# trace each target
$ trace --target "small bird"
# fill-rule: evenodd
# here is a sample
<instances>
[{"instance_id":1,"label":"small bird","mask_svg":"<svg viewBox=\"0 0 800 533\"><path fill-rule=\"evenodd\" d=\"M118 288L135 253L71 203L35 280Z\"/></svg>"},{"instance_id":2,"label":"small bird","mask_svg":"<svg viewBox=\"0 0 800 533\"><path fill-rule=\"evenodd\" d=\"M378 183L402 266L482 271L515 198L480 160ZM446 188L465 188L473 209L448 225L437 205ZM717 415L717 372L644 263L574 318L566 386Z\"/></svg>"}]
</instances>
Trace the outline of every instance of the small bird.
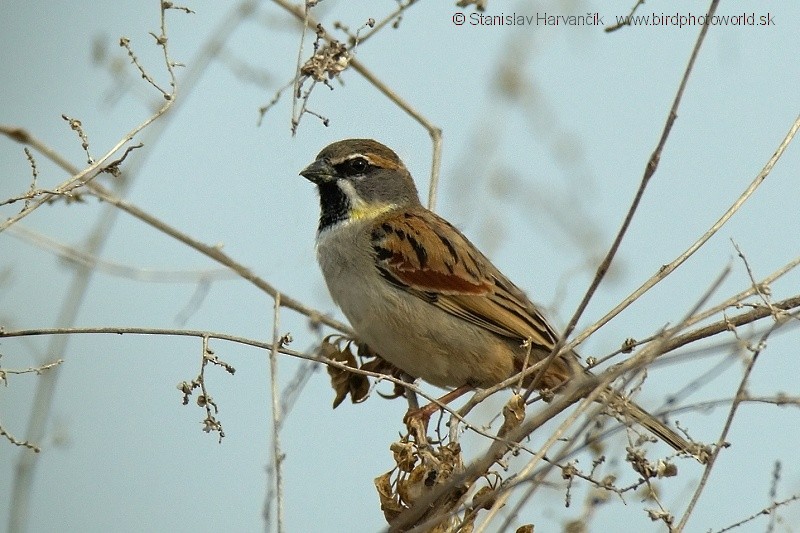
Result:
<instances>
[{"instance_id":1,"label":"small bird","mask_svg":"<svg viewBox=\"0 0 800 533\"><path fill-rule=\"evenodd\" d=\"M317 258L330 293L349 321L359 340L406 374L444 388L487 388L499 383L548 356L559 336L537 307L454 226L422 205L412 176L394 151L372 139L347 139L330 144L319 153L316 160L299 173L318 187L321 211L316 243ZM680 452L692 454L693 445L637 405L608 388L603 400L624 405L624 413ZM553 360L538 386L553 390L585 370L574 351Z\"/></svg>"}]
</instances>

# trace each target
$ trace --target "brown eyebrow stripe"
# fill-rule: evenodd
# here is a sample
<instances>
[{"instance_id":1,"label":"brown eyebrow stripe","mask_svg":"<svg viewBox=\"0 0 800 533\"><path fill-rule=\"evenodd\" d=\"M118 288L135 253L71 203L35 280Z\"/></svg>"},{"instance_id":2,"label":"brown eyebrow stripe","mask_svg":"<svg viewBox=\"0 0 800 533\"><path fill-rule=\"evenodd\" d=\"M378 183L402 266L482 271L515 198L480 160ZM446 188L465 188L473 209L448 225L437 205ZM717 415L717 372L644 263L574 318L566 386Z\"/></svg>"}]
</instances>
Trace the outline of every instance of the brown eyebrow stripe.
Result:
<instances>
[{"instance_id":1,"label":"brown eyebrow stripe","mask_svg":"<svg viewBox=\"0 0 800 533\"><path fill-rule=\"evenodd\" d=\"M375 166L382 168L398 168L402 166L398 164L394 159L387 158L375 153L369 153L367 154L357 154L357 156L365 158L368 162Z\"/></svg>"}]
</instances>

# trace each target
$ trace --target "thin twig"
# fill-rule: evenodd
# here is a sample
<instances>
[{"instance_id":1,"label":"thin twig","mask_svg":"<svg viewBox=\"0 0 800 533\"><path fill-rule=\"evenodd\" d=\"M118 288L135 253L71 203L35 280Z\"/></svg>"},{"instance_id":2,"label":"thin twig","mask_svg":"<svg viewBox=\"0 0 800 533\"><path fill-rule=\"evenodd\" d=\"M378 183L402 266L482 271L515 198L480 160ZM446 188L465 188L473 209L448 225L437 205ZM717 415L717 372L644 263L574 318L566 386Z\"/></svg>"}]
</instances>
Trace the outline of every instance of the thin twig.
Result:
<instances>
[{"instance_id":1,"label":"thin twig","mask_svg":"<svg viewBox=\"0 0 800 533\"><path fill-rule=\"evenodd\" d=\"M232 375L234 371L231 366L221 362L209 345L209 335L203 335L201 339L202 343L201 366L200 371L194 382L200 388L201 392L197 399L199 404L206 412L206 417L203 421L203 430L208 433L215 432L218 434L218 442L221 443L225 435L222 424L216 416L219 410L218 406L208 391L205 380L205 373L208 363L218 364L226 368ZM184 405L188 400L188 395L192 389L187 389L184 381L179 387L184 393Z\"/></svg>"},{"instance_id":2,"label":"thin twig","mask_svg":"<svg viewBox=\"0 0 800 533\"><path fill-rule=\"evenodd\" d=\"M687 328L734 307L738 308L741 302L757 293L755 286L751 284L749 288L725 300L719 304L697 314L686 323ZM721 332L716 329L708 330L701 328L696 331L677 336L665 348L665 353L672 351L699 338L703 338ZM800 256L769 275L756 285L767 286L796 268L800 265ZM784 311L794 308L793 302L795 298L790 298L778 303L778 311ZM736 325L741 325L749 320L749 315L743 315L725 320L733 320ZM644 339L641 343L648 342L652 339ZM722 326L725 322L720 322L716 326ZM772 304L773 312L776 304ZM763 315L763 310L757 314Z\"/></svg>"},{"instance_id":3,"label":"thin twig","mask_svg":"<svg viewBox=\"0 0 800 533\"><path fill-rule=\"evenodd\" d=\"M105 163L124 146L135 138L139 133L166 113L172 105L175 99L168 99L157 111L122 137L117 143L95 162L72 176L53 189L53 194L47 194L25 206L21 211L0 224L0 232L15 224L43 205L47 203L57 196L67 194L82 186L92 183L93 179L105 169Z\"/></svg>"},{"instance_id":4,"label":"thin twig","mask_svg":"<svg viewBox=\"0 0 800 533\"><path fill-rule=\"evenodd\" d=\"M309 20L309 6L308 2L304 2L304 7L302 11L302 28L301 32L295 71L295 75L293 79L292 106L292 120L293 128L296 120L299 120L299 114L297 109L297 105L300 91L300 74L306 34L307 29L311 23ZM295 9L300 9L299 7L293 6L290 8L283 6L297 16Z\"/></svg>"},{"instance_id":5,"label":"thin twig","mask_svg":"<svg viewBox=\"0 0 800 533\"><path fill-rule=\"evenodd\" d=\"M350 66L371 83L391 101L425 128L432 140L432 150L431 177L428 198L428 208L434 211L437 197L438 185L440 176L442 141L442 129L432 123L384 83L361 63L355 58L351 60Z\"/></svg>"},{"instance_id":6,"label":"thin twig","mask_svg":"<svg viewBox=\"0 0 800 533\"><path fill-rule=\"evenodd\" d=\"M37 189L36 185L38 176L38 171L35 159L33 155L30 151L28 147L24 147L23 150L28 160L31 167L32 177L32 181L28 193L28 198L33 198ZM29 199L26 199L24 206L26 207L29 205ZM1 202L0 206L5 204L7 202Z\"/></svg>"},{"instance_id":7,"label":"thin twig","mask_svg":"<svg viewBox=\"0 0 800 533\"><path fill-rule=\"evenodd\" d=\"M284 457L280 443L280 427L282 423L280 405L280 395L278 379L278 349L282 343L279 331L280 323L281 294L277 292L274 299L273 314L273 326L272 347L269 358L270 366L271 398L271 405L273 422L272 439L272 448L275 477L277 517L277 533L284 533L284 490L282 472L282 465Z\"/></svg>"},{"instance_id":8,"label":"thin twig","mask_svg":"<svg viewBox=\"0 0 800 533\"><path fill-rule=\"evenodd\" d=\"M228 268L205 269L163 270L137 267L105 259L92 255L81 249L60 242L20 224L8 228L9 234L18 238L41 249L46 250L67 261L71 261L110 275L145 282L184 283L194 283L221 280L238 279L239 275Z\"/></svg>"},{"instance_id":9,"label":"thin twig","mask_svg":"<svg viewBox=\"0 0 800 533\"><path fill-rule=\"evenodd\" d=\"M737 253L738 257L742 260L751 283L752 287L765 305L771 308L771 304L769 296L769 286L758 284L755 279L754 274L749 263L749 262L737 243L732 238L731 241ZM777 315L777 311L773 310L773 312Z\"/></svg>"},{"instance_id":10,"label":"thin twig","mask_svg":"<svg viewBox=\"0 0 800 533\"><path fill-rule=\"evenodd\" d=\"M102 334L129 335L181 336L223 340L266 350L272 350L272 344L262 341L245 337L218 332L199 330L135 327L73 327L69 328L52 328L17 330L6 330L0 329L0 338L6 338L44 336L66 337L74 335ZM373 378L379 381L386 381L405 387L452 414L457 415L450 407L438 401L436 397L426 392L416 385L390 375L355 368L342 362L331 360L318 355L299 352L279 345L278 352L293 357L327 365L339 369Z\"/></svg>"},{"instance_id":11,"label":"thin twig","mask_svg":"<svg viewBox=\"0 0 800 533\"><path fill-rule=\"evenodd\" d=\"M401 17L403 12L415 4L419 0L408 0L404 3L400 2L396 10L385 17L381 20L375 23L373 27L364 35L358 37L358 43L364 43L380 31L389 23L393 21L397 22ZM355 39L351 39L351 45L355 43Z\"/></svg>"},{"instance_id":12,"label":"thin twig","mask_svg":"<svg viewBox=\"0 0 800 533\"><path fill-rule=\"evenodd\" d=\"M0 424L0 437L4 437L13 445L29 449L35 453L39 453L42 449L40 447L26 440L20 440L16 438L11 434Z\"/></svg>"},{"instance_id":13,"label":"thin twig","mask_svg":"<svg viewBox=\"0 0 800 533\"><path fill-rule=\"evenodd\" d=\"M63 363L63 359L57 359L54 361L33 367L29 367L21 369L15 369L0 367L0 383L7 385L8 381L8 375L14 375L33 374L40 375L45 371L49 370Z\"/></svg>"},{"instance_id":14,"label":"thin twig","mask_svg":"<svg viewBox=\"0 0 800 533\"><path fill-rule=\"evenodd\" d=\"M775 512L778 508L800 500L800 494L796 494L782 501L775 501L770 505L742 520L714 532L715 533L725 533L741 526L761 516L768 515L772 518L775 514Z\"/></svg>"},{"instance_id":15,"label":"thin twig","mask_svg":"<svg viewBox=\"0 0 800 533\"><path fill-rule=\"evenodd\" d=\"M614 25L605 28L604 31L610 33L620 29L625 26L630 26L630 19L634 14L639 7L645 3L645 0L637 0L636 4L632 8L627 17L624 18L622 22L619 22Z\"/></svg>"},{"instance_id":16,"label":"thin twig","mask_svg":"<svg viewBox=\"0 0 800 533\"><path fill-rule=\"evenodd\" d=\"M781 479L782 465L781 460L776 460L774 464L772 478L769 493L770 502L776 502L778 491L778 487ZM765 533L774 533L775 527L777 520L777 513L770 513L770 519Z\"/></svg>"},{"instance_id":17,"label":"thin twig","mask_svg":"<svg viewBox=\"0 0 800 533\"><path fill-rule=\"evenodd\" d=\"M789 311L797 308L800 304L800 295L798 295L773 304L771 308L765 307L758 307L748 312L724 319L681 335L677 335L665 344L663 353L667 353L686 345L697 341L729 330L733 327L737 327L774 315L774 310ZM792 315L787 314L776 321L778 325L785 323Z\"/></svg>"}]
</instances>

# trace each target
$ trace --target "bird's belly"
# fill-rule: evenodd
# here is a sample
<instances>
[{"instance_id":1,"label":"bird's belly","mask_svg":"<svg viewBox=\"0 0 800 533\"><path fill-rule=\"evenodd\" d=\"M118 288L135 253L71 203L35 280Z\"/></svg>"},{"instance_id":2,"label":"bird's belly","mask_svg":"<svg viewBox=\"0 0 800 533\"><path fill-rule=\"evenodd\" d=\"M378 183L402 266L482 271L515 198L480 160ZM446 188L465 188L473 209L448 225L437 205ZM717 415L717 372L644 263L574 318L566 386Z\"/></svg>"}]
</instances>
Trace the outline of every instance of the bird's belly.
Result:
<instances>
[{"instance_id":1,"label":"bird's belly","mask_svg":"<svg viewBox=\"0 0 800 533\"><path fill-rule=\"evenodd\" d=\"M372 317L362 318L361 309L346 313L359 337L383 358L412 376L441 387L458 387L464 385L487 387L502 381L514 373L514 353L504 342L490 337L490 333L476 335L473 327L466 328L462 321L420 300L420 304L400 301L398 306L390 305L378 305L367 311ZM408 324L408 315L416 317L412 326Z\"/></svg>"},{"instance_id":2,"label":"bird's belly","mask_svg":"<svg viewBox=\"0 0 800 533\"><path fill-rule=\"evenodd\" d=\"M495 384L514 374L514 349L507 341L490 332L454 316L413 295L396 288L381 278L373 264L355 265L352 257L341 257L339 261L320 261L331 296L346 316L360 341L364 342L384 359L409 374L441 387L457 387L463 385L487 387Z\"/></svg>"}]
</instances>

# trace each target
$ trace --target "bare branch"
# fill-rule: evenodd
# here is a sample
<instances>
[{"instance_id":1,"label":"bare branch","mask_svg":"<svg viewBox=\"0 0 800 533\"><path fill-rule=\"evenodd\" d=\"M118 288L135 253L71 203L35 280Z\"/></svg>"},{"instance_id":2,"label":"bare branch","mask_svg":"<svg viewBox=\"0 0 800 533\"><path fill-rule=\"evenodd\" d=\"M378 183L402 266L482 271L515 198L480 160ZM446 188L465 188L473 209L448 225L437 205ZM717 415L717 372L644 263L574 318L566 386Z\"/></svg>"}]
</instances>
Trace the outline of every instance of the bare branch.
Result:
<instances>
[{"instance_id":1,"label":"bare branch","mask_svg":"<svg viewBox=\"0 0 800 533\"><path fill-rule=\"evenodd\" d=\"M795 494L789 498L779 501L775 501L770 505L742 520L714 532L715 533L725 533L741 526L756 519L757 518L764 515L775 516L775 511L780 508L800 500L800 494Z\"/></svg>"},{"instance_id":2,"label":"bare branch","mask_svg":"<svg viewBox=\"0 0 800 533\"><path fill-rule=\"evenodd\" d=\"M278 350L283 344L279 331L280 323L281 294L277 293L274 300L273 315L273 330L272 347L269 358L270 364L271 404L273 422L272 433L272 450L275 478L277 517L277 533L284 533L284 501L283 470L282 466L284 458L280 442L280 427L282 423L282 416L280 408L280 394L277 375L278 365L277 356ZM264 503L269 506L269 501Z\"/></svg>"},{"instance_id":3,"label":"bare branch","mask_svg":"<svg viewBox=\"0 0 800 533\"><path fill-rule=\"evenodd\" d=\"M4 437L13 445L29 449L35 453L39 453L41 451L40 447L33 444L26 440L19 440L16 438L5 429L1 423L0 426L0 437Z\"/></svg>"},{"instance_id":4,"label":"bare branch","mask_svg":"<svg viewBox=\"0 0 800 533\"><path fill-rule=\"evenodd\" d=\"M216 280L224 280L237 279L239 275L227 268L186 270L161 270L132 266L109 260L103 259L78 248L59 242L45 235L30 229L23 225L18 224L8 229L9 234L44 250L48 251L65 260L82 265L110 275L146 282L169 283L195 283Z\"/></svg>"}]
</instances>

